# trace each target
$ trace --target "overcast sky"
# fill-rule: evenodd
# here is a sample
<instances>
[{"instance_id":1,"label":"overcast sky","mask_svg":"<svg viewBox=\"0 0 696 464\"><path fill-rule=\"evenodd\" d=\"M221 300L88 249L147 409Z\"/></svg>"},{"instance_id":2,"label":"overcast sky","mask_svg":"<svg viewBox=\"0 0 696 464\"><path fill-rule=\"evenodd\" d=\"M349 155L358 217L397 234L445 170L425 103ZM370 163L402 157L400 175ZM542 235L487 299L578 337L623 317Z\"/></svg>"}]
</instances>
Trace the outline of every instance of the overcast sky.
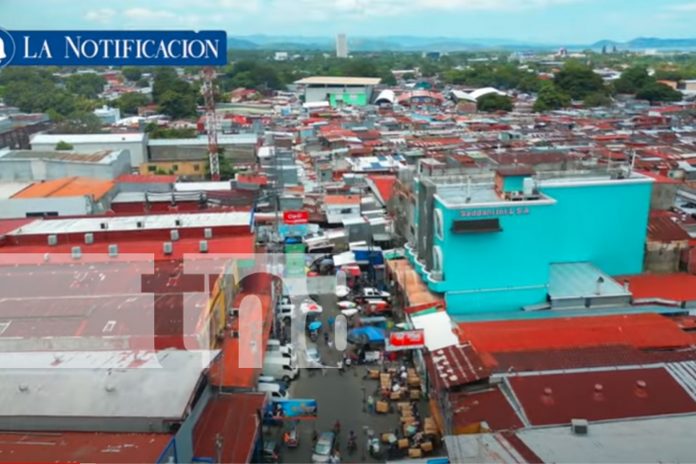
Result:
<instances>
[{"instance_id":1,"label":"overcast sky","mask_svg":"<svg viewBox=\"0 0 696 464\"><path fill-rule=\"evenodd\" d=\"M667 38L696 37L696 1L682 0L194 0L112 0L105 2L91 2L79 0L0 0L0 27L11 30L48 29L225 29L231 35L265 34L276 35L332 36L341 31L354 36L412 35L421 36L443 36L463 38L504 38L539 42L588 43L603 39L627 40L640 36L651 36Z\"/></svg>"}]
</instances>

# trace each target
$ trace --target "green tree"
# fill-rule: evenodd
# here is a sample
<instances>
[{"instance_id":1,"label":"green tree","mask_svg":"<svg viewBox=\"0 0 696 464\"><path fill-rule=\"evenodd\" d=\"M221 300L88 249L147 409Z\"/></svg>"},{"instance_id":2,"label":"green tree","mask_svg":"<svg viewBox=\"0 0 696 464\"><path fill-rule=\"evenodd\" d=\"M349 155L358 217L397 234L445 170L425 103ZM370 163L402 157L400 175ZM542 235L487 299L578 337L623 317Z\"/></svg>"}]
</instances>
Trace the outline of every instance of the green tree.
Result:
<instances>
[{"instance_id":1,"label":"green tree","mask_svg":"<svg viewBox=\"0 0 696 464\"><path fill-rule=\"evenodd\" d=\"M571 102L570 96L561 91L552 83L548 82L544 82L539 91L533 109L536 112L541 112L563 108L569 106Z\"/></svg>"},{"instance_id":2,"label":"green tree","mask_svg":"<svg viewBox=\"0 0 696 464\"><path fill-rule=\"evenodd\" d=\"M582 99L589 94L606 91L602 78L588 66L575 61L568 61L557 75L555 76L554 81L557 87L574 99Z\"/></svg>"},{"instance_id":3,"label":"green tree","mask_svg":"<svg viewBox=\"0 0 696 464\"><path fill-rule=\"evenodd\" d=\"M585 107L594 107L609 106L612 101L610 97L605 93L601 92L595 92L588 95L584 98L583 103Z\"/></svg>"},{"instance_id":4,"label":"green tree","mask_svg":"<svg viewBox=\"0 0 696 464\"><path fill-rule=\"evenodd\" d=\"M403 74L402 77L403 80L408 81L415 80L416 78L415 74L410 72Z\"/></svg>"},{"instance_id":5,"label":"green tree","mask_svg":"<svg viewBox=\"0 0 696 464\"><path fill-rule=\"evenodd\" d=\"M119 108L122 113L127 114L137 114L139 107L145 105L149 102L149 98L145 95L141 93L136 92L132 92L121 95L115 102L115 106Z\"/></svg>"},{"instance_id":6,"label":"green tree","mask_svg":"<svg viewBox=\"0 0 696 464\"><path fill-rule=\"evenodd\" d=\"M91 73L87 73L85 74L78 74L69 76L65 82L66 89L73 94L91 99L95 99L99 94L103 92L106 81L102 76Z\"/></svg>"},{"instance_id":7,"label":"green tree","mask_svg":"<svg viewBox=\"0 0 696 464\"><path fill-rule=\"evenodd\" d=\"M56 144L55 149L56 151L67 150L71 150L75 147L73 145L62 140L61 140Z\"/></svg>"},{"instance_id":8,"label":"green tree","mask_svg":"<svg viewBox=\"0 0 696 464\"><path fill-rule=\"evenodd\" d=\"M56 133L75 134L79 133L82 134L97 133L101 132L102 124L101 120L95 115L89 112L74 112L66 116L64 120L57 124L55 131Z\"/></svg>"},{"instance_id":9,"label":"green tree","mask_svg":"<svg viewBox=\"0 0 696 464\"><path fill-rule=\"evenodd\" d=\"M512 111L513 105L511 98L505 95L501 95L494 93L490 94L484 95L477 100L477 110L483 112L508 111Z\"/></svg>"},{"instance_id":10,"label":"green tree","mask_svg":"<svg viewBox=\"0 0 696 464\"><path fill-rule=\"evenodd\" d=\"M186 118L191 117L196 115L196 97L191 93L180 93L169 89L168 91L161 95L158 107L159 111L175 119Z\"/></svg>"},{"instance_id":11,"label":"green tree","mask_svg":"<svg viewBox=\"0 0 696 464\"><path fill-rule=\"evenodd\" d=\"M654 78L650 77L645 66L632 66L622 72L620 78L614 81L613 85L616 92L623 94L634 94L651 82L654 82Z\"/></svg>"},{"instance_id":12,"label":"green tree","mask_svg":"<svg viewBox=\"0 0 696 464\"><path fill-rule=\"evenodd\" d=\"M196 130L187 128L170 128L158 126L156 123L149 123L145 128L145 132L149 134L150 138L155 139L163 139L186 138L192 138L196 136Z\"/></svg>"},{"instance_id":13,"label":"green tree","mask_svg":"<svg viewBox=\"0 0 696 464\"><path fill-rule=\"evenodd\" d=\"M138 81L141 77L142 76L142 72L140 68L134 67L123 67L122 72L123 76L128 80L134 82Z\"/></svg>"},{"instance_id":14,"label":"green tree","mask_svg":"<svg viewBox=\"0 0 696 464\"><path fill-rule=\"evenodd\" d=\"M657 82L648 83L648 84L639 90L636 95L636 98L650 101L651 103L662 102L670 102L679 101L682 99L682 95L679 91L675 90L668 86Z\"/></svg>"},{"instance_id":15,"label":"green tree","mask_svg":"<svg viewBox=\"0 0 696 464\"><path fill-rule=\"evenodd\" d=\"M141 78L136 82L136 86L139 88L144 88L149 86L150 84L149 80L145 78Z\"/></svg>"}]
</instances>

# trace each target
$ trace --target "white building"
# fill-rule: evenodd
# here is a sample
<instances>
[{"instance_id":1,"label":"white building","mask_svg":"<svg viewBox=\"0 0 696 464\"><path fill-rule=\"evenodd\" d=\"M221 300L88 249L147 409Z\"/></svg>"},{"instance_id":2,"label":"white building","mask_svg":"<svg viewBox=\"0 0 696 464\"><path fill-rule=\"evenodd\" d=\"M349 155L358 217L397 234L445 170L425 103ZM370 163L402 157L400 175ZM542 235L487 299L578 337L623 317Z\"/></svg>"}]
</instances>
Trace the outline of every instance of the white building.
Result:
<instances>
[{"instance_id":1,"label":"white building","mask_svg":"<svg viewBox=\"0 0 696 464\"><path fill-rule=\"evenodd\" d=\"M274 59L276 61L287 61L289 57L288 52L275 52Z\"/></svg>"},{"instance_id":2,"label":"white building","mask_svg":"<svg viewBox=\"0 0 696 464\"><path fill-rule=\"evenodd\" d=\"M90 153L75 153L68 151L61 151L49 150L45 151L31 150L5 150L0 152L0 180L14 182L51 180L66 177L87 177L97 179L111 180L130 171L130 154L128 150L103 150Z\"/></svg>"},{"instance_id":3,"label":"white building","mask_svg":"<svg viewBox=\"0 0 696 464\"><path fill-rule=\"evenodd\" d=\"M112 108L105 105L101 108L97 108L92 112L101 120L104 125L111 125L117 123L121 119L120 114L120 108Z\"/></svg>"},{"instance_id":4,"label":"white building","mask_svg":"<svg viewBox=\"0 0 696 464\"><path fill-rule=\"evenodd\" d=\"M103 150L128 150L130 153L130 163L132 167L137 167L147 160L147 143L148 139L147 134L141 133L129 133L125 134L37 134L31 137L30 141L32 150L43 151L54 151L56 146L61 140L73 146L72 151L76 153L87 153L91 154Z\"/></svg>"},{"instance_id":5,"label":"white building","mask_svg":"<svg viewBox=\"0 0 696 464\"><path fill-rule=\"evenodd\" d=\"M337 58L348 58L348 47L346 34L338 34L336 38L336 54Z\"/></svg>"}]
</instances>

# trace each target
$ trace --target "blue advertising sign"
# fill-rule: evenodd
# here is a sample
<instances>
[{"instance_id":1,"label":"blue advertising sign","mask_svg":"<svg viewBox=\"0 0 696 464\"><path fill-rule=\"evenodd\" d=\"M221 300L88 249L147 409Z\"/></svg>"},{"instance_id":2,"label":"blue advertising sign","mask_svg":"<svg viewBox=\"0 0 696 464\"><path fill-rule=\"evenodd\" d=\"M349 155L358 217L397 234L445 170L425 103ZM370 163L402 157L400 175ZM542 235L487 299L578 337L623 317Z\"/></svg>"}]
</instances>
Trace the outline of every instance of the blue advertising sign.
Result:
<instances>
[{"instance_id":1,"label":"blue advertising sign","mask_svg":"<svg viewBox=\"0 0 696 464\"><path fill-rule=\"evenodd\" d=\"M227 64L227 39L225 31L32 31L7 31L0 29L0 67L9 66L122 66L126 65L143 66L218 66Z\"/></svg>"},{"instance_id":2,"label":"blue advertising sign","mask_svg":"<svg viewBox=\"0 0 696 464\"><path fill-rule=\"evenodd\" d=\"M318 409L317 401L313 399L290 399L286 400L274 400L266 405L265 419L273 421L294 420L316 420Z\"/></svg>"}]
</instances>

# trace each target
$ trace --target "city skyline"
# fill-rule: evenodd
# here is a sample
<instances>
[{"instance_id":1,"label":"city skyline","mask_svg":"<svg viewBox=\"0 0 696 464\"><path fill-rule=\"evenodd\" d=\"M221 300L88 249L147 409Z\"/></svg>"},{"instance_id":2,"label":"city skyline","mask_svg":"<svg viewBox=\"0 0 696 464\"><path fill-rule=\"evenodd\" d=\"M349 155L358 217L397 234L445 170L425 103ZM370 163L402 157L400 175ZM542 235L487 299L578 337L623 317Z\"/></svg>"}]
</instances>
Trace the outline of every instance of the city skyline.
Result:
<instances>
[{"instance_id":1,"label":"city skyline","mask_svg":"<svg viewBox=\"0 0 696 464\"><path fill-rule=\"evenodd\" d=\"M233 37L257 34L276 35L333 36L340 32L353 36L377 37L394 35L431 36L462 38L497 38L544 43L590 43L605 39L624 41L643 36L671 38L690 38L696 36L692 26L696 16L696 2L685 0L616 0L609 2L598 0L339 0L332 1L308 0L200 0L193 4L186 0L152 1L145 6L134 0L117 0L104 7L64 0L4 0L0 6L1 28L13 29L224 29ZM36 9L51 8L51 15L35 15Z\"/></svg>"}]
</instances>

